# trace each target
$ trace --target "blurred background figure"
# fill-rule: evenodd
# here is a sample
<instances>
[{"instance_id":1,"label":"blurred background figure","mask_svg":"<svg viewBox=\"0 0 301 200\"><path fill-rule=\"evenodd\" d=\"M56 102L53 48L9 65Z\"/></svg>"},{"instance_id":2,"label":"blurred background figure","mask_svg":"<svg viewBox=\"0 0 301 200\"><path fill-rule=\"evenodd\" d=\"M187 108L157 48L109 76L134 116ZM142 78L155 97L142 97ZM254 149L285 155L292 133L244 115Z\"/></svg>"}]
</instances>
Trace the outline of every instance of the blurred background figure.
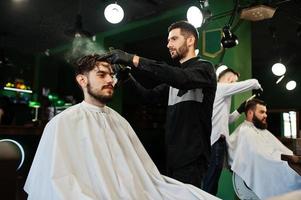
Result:
<instances>
[{"instance_id":1,"label":"blurred background figure","mask_svg":"<svg viewBox=\"0 0 301 200\"><path fill-rule=\"evenodd\" d=\"M13 121L14 114L13 113L12 109L12 105L9 98L5 96L0 96L0 125L10 125Z\"/></svg>"}]
</instances>

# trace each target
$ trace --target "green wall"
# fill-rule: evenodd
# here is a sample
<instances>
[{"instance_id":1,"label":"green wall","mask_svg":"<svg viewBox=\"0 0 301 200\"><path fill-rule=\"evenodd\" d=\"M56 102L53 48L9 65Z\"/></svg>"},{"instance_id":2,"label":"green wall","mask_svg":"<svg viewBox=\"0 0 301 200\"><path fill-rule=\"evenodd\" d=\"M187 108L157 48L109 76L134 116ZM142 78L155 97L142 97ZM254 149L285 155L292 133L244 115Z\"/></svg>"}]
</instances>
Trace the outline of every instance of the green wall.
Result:
<instances>
[{"instance_id":1,"label":"green wall","mask_svg":"<svg viewBox=\"0 0 301 200\"><path fill-rule=\"evenodd\" d=\"M252 73L251 70L252 63L251 62L251 24L245 21L239 22L237 18L233 24L233 28L237 23L241 23L236 27L235 34L239 40L239 44L235 47L225 50L223 59L222 63L223 63L232 68L240 73L240 80L244 80L250 78ZM224 169L221 176L219 183L219 188L217 196L223 199L230 200L238 199L235 194L232 183L232 173L228 169ZM228 3L222 3L222 1L214 1L215 7L211 7L211 11L215 14L220 13L226 10L231 10L234 4ZM251 92L246 92L241 94L233 96L232 101L232 111L240 105L240 103L246 99L251 96ZM206 27L206 30L214 30L222 27L229 21L229 16L212 22ZM235 123L230 126L230 133L244 120L244 116L242 116ZM219 64L223 51L219 55L214 58L205 57L214 63ZM211 42L214 43L214 41Z\"/></svg>"}]
</instances>

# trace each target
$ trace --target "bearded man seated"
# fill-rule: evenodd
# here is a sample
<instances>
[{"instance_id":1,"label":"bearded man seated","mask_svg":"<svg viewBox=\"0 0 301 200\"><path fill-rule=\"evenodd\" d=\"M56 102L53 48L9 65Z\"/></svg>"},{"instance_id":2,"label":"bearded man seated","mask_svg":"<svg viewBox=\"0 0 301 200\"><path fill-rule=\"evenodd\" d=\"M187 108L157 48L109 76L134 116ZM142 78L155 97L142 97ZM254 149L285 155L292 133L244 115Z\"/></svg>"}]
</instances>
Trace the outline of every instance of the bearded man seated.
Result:
<instances>
[{"instance_id":1,"label":"bearded man seated","mask_svg":"<svg viewBox=\"0 0 301 200\"><path fill-rule=\"evenodd\" d=\"M228 148L229 163L232 171L242 178L247 186L261 199L266 199L266 198L282 194L299 189L301 188L301 176L296 173L287 163L286 161L281 160L281 154L293 155L293 152L282 144L272 133L267 130L267 109L265 103L258 99L252 99L246 103L245 113L246 119L230 136L227 142Z\"/></svg>"}]
</instances>

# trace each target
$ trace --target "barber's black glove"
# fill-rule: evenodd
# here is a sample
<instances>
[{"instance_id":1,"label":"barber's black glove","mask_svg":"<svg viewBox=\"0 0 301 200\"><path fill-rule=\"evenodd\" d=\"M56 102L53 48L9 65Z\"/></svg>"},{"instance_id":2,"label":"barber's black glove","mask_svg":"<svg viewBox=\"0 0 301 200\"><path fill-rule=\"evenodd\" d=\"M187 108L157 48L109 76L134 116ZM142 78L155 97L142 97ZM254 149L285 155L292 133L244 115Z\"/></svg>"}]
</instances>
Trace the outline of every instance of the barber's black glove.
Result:
<instances>
[{"instance_id":1,"label":"barber's black glove","mask_svg":"<svg viewBox=\"0 0 301 200\"><path fill-rule=\"evenodd\" d=\"M246 101L245 101L243 102L242 102L238 108L237 109L237 110L240 114L244 112L245 111Z\"/></svg>"},{"instance_id":2,"label":"barber's black glove","mask_svg":"<svg viewBox=\"0 0 301 200\"><path fill-rule=\"evenodd\" d=\"M126 67L124 66L117 65L119 66L119 68L120 69L116 70L116 77L118 82L117 83L119 84L125 82L130 78L130 74L131 68L127 66ZM116 65L118 64L114 64Z\"/></svg>"},{"instance_id":3,"label":"barber's black glove","mask_svg":"<svg viewBox=\"0 0 301 200\"><path fill-rule=\"evenodd\" d=\"M112 64L120 64L132 67L134 67L133 60L134 55L123 51L121 50L116 49L112 50L105 56L106 60Z\"/></svg>"}]
</instances>

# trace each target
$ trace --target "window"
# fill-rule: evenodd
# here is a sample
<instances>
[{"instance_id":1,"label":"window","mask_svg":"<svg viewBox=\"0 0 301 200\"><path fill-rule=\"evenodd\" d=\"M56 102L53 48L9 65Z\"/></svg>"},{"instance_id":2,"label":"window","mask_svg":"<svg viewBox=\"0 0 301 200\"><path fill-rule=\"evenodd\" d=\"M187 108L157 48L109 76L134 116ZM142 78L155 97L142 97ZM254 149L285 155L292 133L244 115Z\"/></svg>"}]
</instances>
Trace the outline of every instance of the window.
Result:
<instances>
[{"instance_id":1,"label":"window","mask_svg":"<svg viewBox=\"0 0 301 200\"><path fill-rule=\"evenodd\" d=\"M292 138L296 138L297 132L297 125L296 123L297 119L296 115L298 114L294 111L288 111L290 112L285 112L282 114L283 120L284 127L283 125L284 132L284 136L287 137Z\"/></svg>"}]
</instances>

